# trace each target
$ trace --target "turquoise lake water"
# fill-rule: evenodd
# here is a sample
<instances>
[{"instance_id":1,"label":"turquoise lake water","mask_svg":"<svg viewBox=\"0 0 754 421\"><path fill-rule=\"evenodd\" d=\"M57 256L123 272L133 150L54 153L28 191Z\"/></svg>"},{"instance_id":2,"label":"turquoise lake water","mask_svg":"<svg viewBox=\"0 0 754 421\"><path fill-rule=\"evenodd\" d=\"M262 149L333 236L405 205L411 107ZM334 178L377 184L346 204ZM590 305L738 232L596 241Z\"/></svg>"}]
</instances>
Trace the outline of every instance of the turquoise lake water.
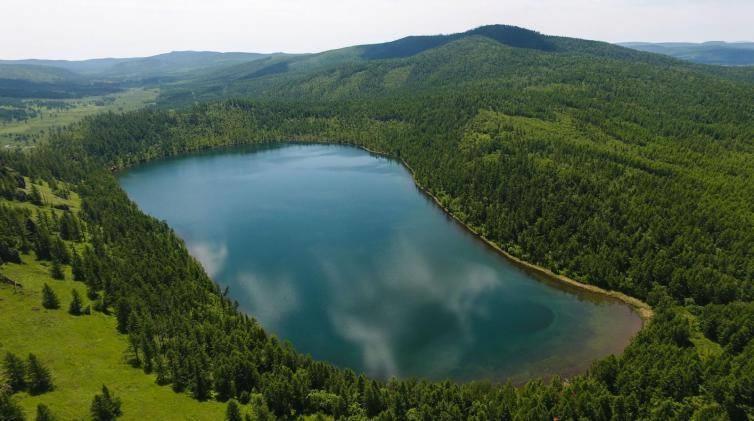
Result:
<instances>
[{"instance_id":1,"label":"turquoise lake water","mask_svg":"<svg viewBox=\"0 0 754 421\"><path fill-rule=\"evenodd\" d=\"M586 370L594 359L620 352L641 326L640 318L627 306L617 301L553 284L513 265L450 219L414 185L411 175L397 162L344 145L291 145L226 149L145 164L120 174L120 184L142 210L169 223L216 282L229 288L231 297L269 331L311 356L378 377L417 377L460 380L483 379L520 381L534 376L569 375Z\"/></svg>"}]
</instances>

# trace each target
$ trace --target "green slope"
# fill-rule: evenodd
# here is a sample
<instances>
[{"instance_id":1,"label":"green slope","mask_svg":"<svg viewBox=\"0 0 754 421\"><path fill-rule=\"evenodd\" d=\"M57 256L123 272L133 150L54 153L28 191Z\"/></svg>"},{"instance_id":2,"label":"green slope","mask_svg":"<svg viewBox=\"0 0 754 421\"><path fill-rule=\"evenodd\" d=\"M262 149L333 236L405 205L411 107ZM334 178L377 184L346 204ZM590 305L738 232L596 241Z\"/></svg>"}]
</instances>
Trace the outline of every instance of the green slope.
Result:
<instances>
[{"instance_id":1,"label":"green slope","mask_svg":"<svg viewBox=\"0 0 754 421\"><path fill-rule=\"evenodd\" d=\"M81 80L81 77L70 71L60 68L50 66L26 64L4 64L0 63L0 79L22 80L26 80L34 82L56 82L68 80Z\"/></svg>"},{"instance_id":2,"label":"green slope","mask_svg":"<svg viewBox=\"0 0 754 421\"><path fill-rule=\"evenodd\" d=\"M186 395L174 393L169 387L156 385L154 379L126 362L128 344L127 337L116 334L114 317L95 313L90 316L71 316L65 311L73 288L77 289L83 297L87 288L80 282L55 280L49 277L49 266L25 255L23 265L7 264L0 272L22 286L16 290L8 285L0 285L1 312L0 319L0 353L12 352L23 357L33 352L49 367L53 375L55 390L35 397L23 392L15 397L26 413L31 417L39 403L46 404L59 419L88 419L91 400L104 383L123 401L124 420L160 419L165 420L217 420L222 418L226 406L216 402L200 403ZM51 286L62 302L62 309L48 310L41 307L41 289L45 283Z\"/></svg>"},{"instance_id":3,"label":"green slope","mask_svg":"<svg viewBox=\"0 0 754 421\"><path fill-rule=\"evenodd\" d=\"M459 89L463 83L498 80L502 82L527 77L544 79L562 68L568 70L576 62L605 66L618 62L631 64L639 71L642 65L681 65L670 59L600 42L548 36L519 28L497 25L478 28L464 33L429 37L411 37L383 44L357 46L310 55L272 58L226 68L178 83L163 90L160 102L167 106L184 105L192 102L231 97L280 98L293 97L309 99L346 99L356 96L368 96L383 95L403 89L432 89L444 88Z\"/></svg>"},{"instance_id":4,"label":"green slope","mask_svg":"<svg viewBox=\"0 0 754 421\"><path fill-rule=\"evenodd\" d=\"M95 312L82 316L71 316L67 311L72 289L76 289L82 297L86 297L86 284L73 281L70 267L65 268L66 280L57 280L50 277L50 262L40 261L30 255L23 255L21 264L7 263L0 267L0 275L17 283L16 287L0 282L0 355L10 352L24 358L32 352L52 371L54 391L34 396L24 392L13 396L31 420L38 404L45 404L60 420L88 419L91 400L104 383L123 401L124 420L158 419L163 420L221 420L226 406L216 402L200 403L186 395L174 393L169 387L156 385L153 374L149 376L129 364L128 337L117 333L115 316ZM79 212L81 203L77 195L65 200L56 196L46 184L37 185L48 205L65 205L75 212ZM51 287L61 302L61 309L49 310L42 307L41 289L46 284ZM0 206L22 207L35 212L39 211L63 215L60 210L0 199ZM84 244L69 243L81 251ZM89 299L84 298L84 305L90 305Z\"/></svg>"}]
</instances>

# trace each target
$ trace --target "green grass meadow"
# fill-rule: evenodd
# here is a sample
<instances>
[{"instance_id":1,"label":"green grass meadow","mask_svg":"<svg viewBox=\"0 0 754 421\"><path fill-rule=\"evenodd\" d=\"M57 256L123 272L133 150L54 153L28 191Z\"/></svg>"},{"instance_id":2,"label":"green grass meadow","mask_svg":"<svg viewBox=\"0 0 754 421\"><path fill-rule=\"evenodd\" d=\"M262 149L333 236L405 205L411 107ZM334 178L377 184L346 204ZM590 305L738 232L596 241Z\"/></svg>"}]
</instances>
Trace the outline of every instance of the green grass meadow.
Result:
<instances>
[{"instance_id":1,"label":"green grass meadow","mask_svg":"<svg viewBox=\"0 0 754 421\"><path fill-rule=\"evenodd\" d=\"M224 418L226 404L215 401L200 402L185 393L176 393L169 387L156 384L154 375L147 375L141 369L132 367L127 360L127 336L117 333L115 316L92 311L91 315L73 316L67 312L73 288L79 292L86 306L90 304L86 296L86 286L80 282L73 281L70 266L65 266L66 280L54 280L50 274L51 263L37 260L33 255L22 255L23 264L6 263L0 267L1 274L21 285L17 287L0 282L0 357L11 352L25 359L32 352L52 371L54 390L37 396L32 396L24 392L14 395L14 399L21 405L28 419L33 419L36 412L36 406L41 403L47 405L59 420L89 419L89 409L93 397L105 385L122 400L123 420L218 420ZM74 193L67 199L58 198L46 184L36 184L47 205L66 204L75 212L80 208L80 200ZM60 302L60 309L49 310L42 307L42 289L45 282L53 289ZM7 205L29 208L35 210L40 208L27 202L1 202ZM45 206L46 211L62 212ZM31 181L27 178L27 191Z\"/></svg>"},{"instance_id":2,"label":"green grass meadow","mask_svg":"<svg viewBox=\"0 0 754 421\"><path fill-rule=\"evenodd\" d=\"M72 108L62 109L51 109L34 106L40 114L30 119L15 121L0 122L0 145L16 145L29 146L19 138L44 139L49 132L76 122L86 117L102 112L121 112L135 110L154 103L159 91L155 89L149 89L137 88L110 95L66 100L60 100L69 104Z\"/></svg>"},{"instance_id":3,"label":"green grass meadow","mask_svg":"<svg viewBox=\"0 0 754 421\"><path fill-rule=\"evenodd\" d=\"M126 360L127 336L117 334L115 318L93 311L91 315L71 316L67 311L72 289L77 289L87 305L86 288L82 283L71 281L70 268L66 268L68 281L53 280L49 275L49 265L23 255L24 264L8 264L3 266L2 274L23 285L16 289L9 285L0 285L0 355L10 351L24 358L30 353L35 353L52 372L55 390L38 396L21 393L14 396L31 419L39 402L47 405L60 420L88 419L91 400L104 383L123 401L123 420L162 420L179 419L212 420L223 419L225 404L213 401L199 402L187 395L173 392L168 386L160 386L155 383L155 377L129 365ZM41 306L41 289L45 282L52 287L60 300L62 308L48 311Z\"/></svg>"}]
</instances>

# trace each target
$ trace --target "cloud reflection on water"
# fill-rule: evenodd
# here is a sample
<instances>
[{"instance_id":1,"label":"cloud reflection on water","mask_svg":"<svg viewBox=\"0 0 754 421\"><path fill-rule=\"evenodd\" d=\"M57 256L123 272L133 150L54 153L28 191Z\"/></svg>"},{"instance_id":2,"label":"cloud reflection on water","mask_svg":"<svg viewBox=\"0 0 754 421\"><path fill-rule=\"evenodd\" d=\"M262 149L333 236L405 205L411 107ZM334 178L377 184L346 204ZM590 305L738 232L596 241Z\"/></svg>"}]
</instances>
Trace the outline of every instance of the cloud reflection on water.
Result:
<instances>
[{"instance_id":1,"label":"cloud reflection on water","mask_svg":"<svg viewBox=\"0 0 754 421\"><path fill-rule=\"evenodd\" d=\"M289 279L284 277L280 277L273 279L262 278L256 275L249 273L244 273L239 276L236 285L240 286L252 307L254 316L264 323L266 327L276 330L279 323L285 320L287 316L295 311L300 301L299 297L300 295L294 283Z\"/></svg>"},{"instance_id":2,"label":"cloud reflection on water","mask_svg":"<svg viewBox=\"0 0 754 421\"><path fill-rule=\"evenodd\" d=\"M453 267L453 276L438 272L444 269L433 267L414 242L399 236L392 242L383 259L375 265L379 269L370 274L354 265L337 265L325 255L319 257L327 281L331 300L328 311L331 327L340 336L359 347L364 365L370 374L384 377L401 376L408 367L401 367L399 353L408 350L421 349L433 358L432 363L435 370L445 372L458 364L466 348L476 340L470 325L473 317L483 317L488 310L479 300L482 296L500 289L501 283L493 269L482 264L470 263ZM436 318L449 320L438 327ZM426 320L426 311L445 314L433 314ZM422 343L415 343L418 337ZM410 347L406 342L414 342Z\"/></svg>"},{"instance_id":3,"label":"cloud reflection on water","mask_svg":"<svg viewBox=\"0 0 754 421\"><path fill-rule=\"evenodd\" d=\"M187 246L190 253L193 256L200 262L209 276L214 279L221 272L225 265L228 255L228 250L225 244L216 245L206 242L189 242Z\"/></svg>"}]
</instances>

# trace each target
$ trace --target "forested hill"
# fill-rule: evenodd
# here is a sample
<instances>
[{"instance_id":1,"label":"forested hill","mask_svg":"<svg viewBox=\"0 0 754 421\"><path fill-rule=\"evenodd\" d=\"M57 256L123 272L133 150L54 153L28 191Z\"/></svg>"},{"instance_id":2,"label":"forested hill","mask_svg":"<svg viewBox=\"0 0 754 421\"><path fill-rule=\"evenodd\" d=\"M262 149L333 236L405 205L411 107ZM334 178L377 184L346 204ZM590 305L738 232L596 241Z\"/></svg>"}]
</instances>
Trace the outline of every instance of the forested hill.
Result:
<instances>
[{"instance_id":1,"label":"forested hill","mask_svg":"<svg viewBox=\"0 0 754 421\"><path fill-rule=\"evenodd\" d=\"M106 94L117 91L118 87L108 83L94 82L76 73L60 68L50 66L30 64L6 64L0 63L0 105L4 105L5 98L48 98L52 99L69 98Z\"/></svg>"},{"instance_id":2,"label":"forested hill","mask_svg":"<svg viewBox=\"0 0 754 421\"><path fill-rule=\"evenodd\" d=\"M754 69L730 69L690 64L661 55L641 52L607 43L544 35L520 28L498 25L478 28L464 33L447 35L410 37L387 43L352 47L315 54L295 56L274 56L248 63L227 67L163 87L160 103L165 107L176 107L208 100L239 97L276 99L339 100L361 97L387 96L398 92L446 89L453 91L464 89L470 84L481 85L526 86L536 84L571 84L582 80L587 84L603 73L630 80L639 78L658 84L667 78L707 77L754 81Z\"/></svg>"},{"instance_id":3,"label":"forested hill","mask_svg":"<svg viewBox=\"0 0 754 421\"><path fill-rule=\"evenodd\" d=\"M547 37L548 48L512 46L482 34L471 34L406 57L383 59L360 58L362 47L291 59L269 59L223 71L232 79L210 78L165 98L166 104L193 102L198 98L234 95L250 97L169 110L155 109L93 117L55 136L52 142L28 153L2 152L2 194L9 200L28 200L18 192L18 174L72 185L82 198L81 218L92 238L80 276L118 319L119 332L128 335L136 362L147 372L156 372L158 381L202 400L236 398L284 418L319 413L341 418L418 419L745 419L754 416L754 177L754 84L732 74L600 43ZM166 225L142 214L126 197L109 171L151 160L217 146L278 140L349 142L390 154L412 166L417 180L459 218L514 255L576 279L646 299L657 313L622 355L597 362L590 372L566 381L534 381L518 389L508 384L457 384L409 380L377 381L306 358L267 334L257 323L237 311ZM42 242L38 233L27 231L24 217L8 213L3 251L9 256Z\"/></svg>"},{"instance_id":4,"label":"forested hill","mask_svg":"<svg viewBox=\"0 0 754 421\"><path fill-rule=\"evenodd\" d=\"M78 80L83 79L73 72L60 68L49 66L26 64L4 64L0 63L0 79L19 80L25 80L33 82L52 82Z\"/></svg>"},{"instance_id":5,"label":"forested hill","mask_svg":"<svg viewBox=\"0 0 754 421\"><path fill-rule=\"evenodd\" d=\"M444 45L453 41L472 36L482 36L496 41L502 44L514 47L527 48L546 51L553 51L559 47L547 37L536 32L522 28L502 25L493 25L481 27L462 33L447 35L425 36L412 36L386 43L361 46L361 57L368 59L380 59L409 57L426 50Z\"/></svg>"}]
</instances>

